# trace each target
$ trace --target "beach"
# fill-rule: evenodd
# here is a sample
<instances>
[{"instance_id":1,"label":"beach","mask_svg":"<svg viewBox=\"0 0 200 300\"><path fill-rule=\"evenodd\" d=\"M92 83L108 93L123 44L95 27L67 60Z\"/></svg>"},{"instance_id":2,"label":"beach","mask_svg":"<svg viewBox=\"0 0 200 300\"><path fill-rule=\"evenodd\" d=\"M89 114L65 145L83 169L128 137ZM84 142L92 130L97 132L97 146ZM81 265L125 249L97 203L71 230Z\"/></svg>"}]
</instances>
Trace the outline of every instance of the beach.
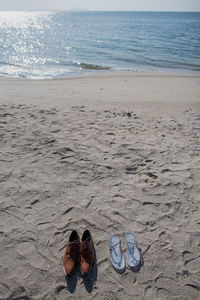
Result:
<instances>
[{"instance_id":1,"label":"beach","mask_svg":"<svg viewBox=\"0 0 200 300\"><path fill-rule=\"evenodd\" d=\"M198 300L200 292L200 224L199 218L200 200L200 74L191 73L103 72L74 78L43 80L0 78L0 221L0 299L110 299ZM69 235L74 228L82 235L85 229L89 229L93 237L96 254L95 266L87 278L83 278L78 268L70 280L66 280L63 271L62 258ZM124 236L126 232L132 232L136 234L142 257L141 268L135 273L127 267L123 274L118 274L112 267L109 260L108 240L114 233L119 235L124 256L127 249Z\"/></svg>"}]
</instances>

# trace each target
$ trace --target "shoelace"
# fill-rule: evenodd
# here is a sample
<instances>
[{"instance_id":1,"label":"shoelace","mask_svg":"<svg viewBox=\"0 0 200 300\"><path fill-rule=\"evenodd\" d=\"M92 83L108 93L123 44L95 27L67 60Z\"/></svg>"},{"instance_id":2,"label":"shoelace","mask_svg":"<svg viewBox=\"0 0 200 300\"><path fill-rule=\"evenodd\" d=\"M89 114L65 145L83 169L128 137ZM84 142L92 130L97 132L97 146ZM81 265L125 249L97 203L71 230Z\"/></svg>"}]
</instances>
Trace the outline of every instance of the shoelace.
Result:
<instances>
[{"instance_id":1,"label":"shoelace","mask_svg":"<svg viewBox=\"0 0 200 300\"><path fill-rule=\"evenodd\" d=\"M89 249L88 245L89 247L88 243L90 240L88 237L86 240L82 242L83 247L81 253L85 261L86 260L88 262L90 262L90 256Z\"/></svg>"},{"instance_id":2,"label":"shoelace","mask_svg":"<svg viewBox=\"0 0 200 300\"><path fill-rule=\"evenodd\" d=\"M88 245L85 241L83 244L83 252L87 251L88 247Z\"/></svg>"},{"instance_id":3,"label":"shoelace","mask_svg":"<svg viewBox=\"0 0 200 300\"><path fill-rule=\"evenodd\" d=\"M75 246L78 242L78 240L72 242L70 242L67 244L71 247L69 247L69 251L66 253L69 255L69 259L73 259L72 258L74 254L74 250Z\"/></svg>"},{"instance_id":4,"label":"shoelace","mask_svg":"<svg viewBox=\"0 0 200 300\"><path fill-rule=\"evenodd\" d=\"M84 250L88 248L88 243L90 239L91 238L87 238L84 242L83 240L83 248Z\"/></svg>"}]
</instances>

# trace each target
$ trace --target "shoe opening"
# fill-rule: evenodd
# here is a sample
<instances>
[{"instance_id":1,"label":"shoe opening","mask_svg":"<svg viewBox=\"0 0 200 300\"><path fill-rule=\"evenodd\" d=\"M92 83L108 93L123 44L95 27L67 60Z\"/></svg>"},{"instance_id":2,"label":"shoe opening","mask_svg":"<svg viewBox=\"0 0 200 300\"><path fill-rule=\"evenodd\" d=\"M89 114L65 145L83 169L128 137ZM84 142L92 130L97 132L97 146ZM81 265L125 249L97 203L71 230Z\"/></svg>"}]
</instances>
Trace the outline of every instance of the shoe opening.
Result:
<instances>
[{"instance_id":1,"label":"shoe opening","mask_svg":"<svg viewBox=\"0 0 200 300\"><path fill-rule=\"evenodd\" d=\"M72 231L71 236L70 234L69 242L72 242L78 240L78 236L76 231L74 231L76 230Z\"/></svg>"},{"instance_id":2,"label":"shoe opening","mask_svg":"<svg viewBox=\"0 0 200 300\"><path fill-rule=\"evenodd\" d=\"M82 241L86 241L90 240L91 236L89 231L88 230L84 230L86 231L84 232L82 237Z\"/></svg>"}]
</instances>

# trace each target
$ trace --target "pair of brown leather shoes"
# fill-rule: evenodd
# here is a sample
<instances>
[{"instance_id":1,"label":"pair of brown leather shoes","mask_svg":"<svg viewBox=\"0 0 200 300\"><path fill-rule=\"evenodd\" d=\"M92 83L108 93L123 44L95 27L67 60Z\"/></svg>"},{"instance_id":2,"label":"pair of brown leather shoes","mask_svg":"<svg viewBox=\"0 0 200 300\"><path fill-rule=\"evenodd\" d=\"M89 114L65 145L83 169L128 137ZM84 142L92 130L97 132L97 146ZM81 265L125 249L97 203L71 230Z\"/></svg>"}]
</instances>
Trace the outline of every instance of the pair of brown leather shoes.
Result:
<instances>
[{"instance_id":1,"label":"pair of brown leather shoes","mask_svg":"<svg viewBox=\"0 0 200 300\"><path fill-rule=\"evenodd\" d=\"M94 263L94 249L92 237L89 231L87 230L84 231L81 241L79 235L77 231L73 230L69 238L69 240L66 247L63 260L64 271L66 276L70 276L78 262L79 254L79 249L80 251L80 268L82 275L88 275Z\"/></svg>"}]
</instances>

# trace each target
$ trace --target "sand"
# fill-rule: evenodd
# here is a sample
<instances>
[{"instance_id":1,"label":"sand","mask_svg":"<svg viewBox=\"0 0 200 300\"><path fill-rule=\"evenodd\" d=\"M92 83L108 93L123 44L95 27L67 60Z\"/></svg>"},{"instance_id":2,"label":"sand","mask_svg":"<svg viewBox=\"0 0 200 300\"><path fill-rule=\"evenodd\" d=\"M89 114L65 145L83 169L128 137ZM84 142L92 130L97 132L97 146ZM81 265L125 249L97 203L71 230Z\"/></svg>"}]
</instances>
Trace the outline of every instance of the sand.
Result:
<instances>
[{"instance_id":1,"label":"sand","mask_svg":"<svg viewBox=\"0 0 200 300\"><path fill-rule=\"evenodd\" d=\"M200 299L200 155L200 75L189 74L129 73L109 73L62 80L21 80L0 78L0 222L0 299L113 299L138 299L181 300ZM78 269L71 279L66 281L63 273L62 260L66 243L72 229L76 229L81 235L88 228L93 236L96 253L96 260L93 270L87 278L83 278ZM120 234L124 255L126 251L124 235L128 231L133 232L137 235L139 248L142 254L142 265L136 273L127 268L123 274L118 274L110 265L107 241L112 234Z\"/></svg>"}]
</instances>

